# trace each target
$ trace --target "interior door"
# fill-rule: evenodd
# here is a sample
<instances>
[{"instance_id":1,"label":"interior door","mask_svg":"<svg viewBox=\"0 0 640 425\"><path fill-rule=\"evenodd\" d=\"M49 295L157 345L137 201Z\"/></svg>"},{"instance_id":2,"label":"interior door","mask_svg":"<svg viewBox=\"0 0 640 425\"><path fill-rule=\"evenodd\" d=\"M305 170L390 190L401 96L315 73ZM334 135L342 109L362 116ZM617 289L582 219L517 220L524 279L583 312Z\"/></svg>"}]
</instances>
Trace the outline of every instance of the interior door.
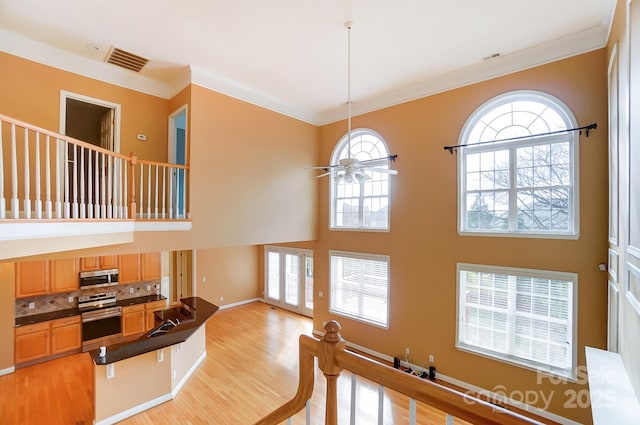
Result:
<instances>
[{"instance_id":1,"label":"interior door","mask_svg":"<svg viewBox=\"0 0 640 425\"><path fill-rule=\"evenodd\" d=\"M170 163L181 165L187 165L187 104L174 112L169 117L169 150L168 154ZM169 207L173 217L185 218L186 186L186 172L181 169L174 169L171 174L171 188L172 198Z\"/></svg>"},{"instance_id":2,"label":"interior door","mask_svg":"<svg viewBox=\"0 0 640 425\"><path fill-rule=\"evenodd\" d=\"M313 315L313 259L311 251L274 247L265 247L265 298L268 303L290 310L309 316Z\"/></svg>"}]
</instances>

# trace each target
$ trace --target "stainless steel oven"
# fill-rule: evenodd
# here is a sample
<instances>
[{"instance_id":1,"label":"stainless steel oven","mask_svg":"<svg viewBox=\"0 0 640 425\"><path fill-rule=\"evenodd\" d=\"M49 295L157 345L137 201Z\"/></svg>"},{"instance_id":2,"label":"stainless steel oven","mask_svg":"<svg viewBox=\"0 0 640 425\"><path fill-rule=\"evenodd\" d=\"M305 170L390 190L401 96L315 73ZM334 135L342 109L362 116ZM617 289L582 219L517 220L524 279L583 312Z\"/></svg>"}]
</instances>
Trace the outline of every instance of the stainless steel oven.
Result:
<instances>
[{"instance_id":1,"label":"stainless steel oven","mask_svg":"<svg viewBox=\"0 0 640 425\"><path fill-rule=\"evenodd\" d=\"M80 289L94 288L101 287L113 286L118 284L118 269L110 269L108 270L101 270L97 271L81 272L79 276Z\"/></svg>"},{"instance_id":2,"label":"stainless steel oven","mask_svg":"<svg viewBox=\"0 0 640 425\"><path fill-rule=\"evenodd\" d=\"M82 351L88 351L97 348L102 345L108 345L121 342L122 332L121 324L122 310L121 306L115 306L116 298L116 292L97 294L79 297L79 307L81 311L82 329Z\"/></svg>"}]
</instances>

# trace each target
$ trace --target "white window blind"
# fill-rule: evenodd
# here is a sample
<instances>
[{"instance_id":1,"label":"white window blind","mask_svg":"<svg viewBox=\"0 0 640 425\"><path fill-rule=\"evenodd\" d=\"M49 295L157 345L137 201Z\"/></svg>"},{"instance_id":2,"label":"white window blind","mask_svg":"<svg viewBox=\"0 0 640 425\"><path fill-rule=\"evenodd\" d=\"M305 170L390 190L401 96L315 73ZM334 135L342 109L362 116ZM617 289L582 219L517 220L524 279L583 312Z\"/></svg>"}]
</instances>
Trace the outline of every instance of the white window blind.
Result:
<instances>
[{"instance_id":1,"label":"white window blind","mask_svg":"<svg viewBox=\"0 0 640 425\"><path fill-rule=\"evenodd\" d=\"M458 324L457 347L510 362L574 379L576 353L575 349L574 302L576 298L577 278L576 274L476 265L458 264Z\"/></svg>"},{"instance_id":2,"label":"white window blind","mask_svg":"<svg viewBox=\"0 0 640 425\"><path fill-rule=\"evenodd\" d=\"M330 312L384 327L388 327L389 275L389 257L387 256L330 251Z\"/></svg>"}]
</instances>

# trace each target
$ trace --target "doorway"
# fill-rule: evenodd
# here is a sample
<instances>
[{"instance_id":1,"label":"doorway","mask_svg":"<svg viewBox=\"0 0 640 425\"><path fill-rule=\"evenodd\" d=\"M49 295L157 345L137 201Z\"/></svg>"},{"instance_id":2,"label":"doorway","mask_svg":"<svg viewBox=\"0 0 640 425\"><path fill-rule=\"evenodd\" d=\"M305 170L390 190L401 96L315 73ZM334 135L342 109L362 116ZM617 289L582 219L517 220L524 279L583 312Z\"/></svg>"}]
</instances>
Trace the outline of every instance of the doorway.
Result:
<instances>
[{"instance_id":1,"label":"doorway","mask_svg":"<svg viewBox=\"0 0 640 425\"><path fill-rule=\"evenodd\" d=\"M279 247L267 246L265 250L265 300L270 304L293 311L311 317L313 316L313 256L312 251Z\"/></svg>"},{"instance_id":2,"label":"doorway","mask_svg":"<svg viewBox=\"0 0 640 425\"><path fill-rule=\"evenodd\" d=\"M168 154L169 162L173 164L183 165L187 165L187 121L188 105L184 105L169 115L169 133ZM170 204L171 216L177 218L185 218L185 200L186 174L183 169L173 170L171 181L171 192L175 195Z\"/></svg>"},{"instance_id":3,"label":"doorway","mask_svg":"<svg viewBox=\"0 0 640 425\"><path fill-rule=\"evenodd\" d=\"M170 255L171 260L170 267L171 293L171 302L177 302L182 298L195 296L193 280L193 250L183 250L181 251L172 251Z\"/></svg>"}]
</instances>

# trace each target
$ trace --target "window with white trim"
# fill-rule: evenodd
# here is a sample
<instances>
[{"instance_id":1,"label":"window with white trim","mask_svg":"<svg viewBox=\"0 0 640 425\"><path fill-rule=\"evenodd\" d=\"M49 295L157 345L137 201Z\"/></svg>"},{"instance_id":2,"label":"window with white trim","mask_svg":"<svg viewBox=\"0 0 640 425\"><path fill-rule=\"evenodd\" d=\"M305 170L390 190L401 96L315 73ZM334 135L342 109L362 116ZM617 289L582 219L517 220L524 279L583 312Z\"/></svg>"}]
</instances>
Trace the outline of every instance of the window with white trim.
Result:
<instances>
[{"instance_id":1,"label":"window with white trim","mask_svg":"<svg viewBox=\"0 0 640 425\"><path fill-rule=\"evenodd\" d=\"M458 317L456 346L462 349L515 364L551 373L575 380L576 354L576 326L577 274L570 273L467 264L458 264Z\"/></svg>"},{"instance_id":2,"label":"window with white trim","mask_svg":"<svg viewBox=\"0 0 640 425\"><path fill-rule=\"evenodd\" d=\"M572 237L578 234L578 132L570 132L534 137L529 136L575 128L576 124L573 114L561 101L546 93L531 91L516 91L499 96L482 105L468 120L461 133L460 144L466 146L459 148L459 231L463 233L549 237Z\"/></svg>"},{"instance_id":3,"label":"window with white trim","mask_svg":"<svg viewBox=\"0 0 640 425\"><path fill-rule=\"evenodd\" d=\"M389 256L336 251L330 251L330 301L329 312L387 328L389 317L388 307L389 303Z\"/></svg>"},{"instance_id":4,"label":"window with white trim","mask_svg":"<svg viewBox=\"0 0 640 425\"><path fill-rule=\"evenodd\" d=\"M387 173L366 169L363 174L356 175L336 173L331 174L331 191L330 195L331 215L331 229L352 229L389 230L389 177ZM362 161L384 158L388 157L389 153L386 143L378 133L368 129L356 129L351 132L351 144L347 133L337 144L331 158L331 165L337 165L341 159L353 158ZM388 169L388 165L376 165L376 169Z\"/></svg>"}]
</instances>

